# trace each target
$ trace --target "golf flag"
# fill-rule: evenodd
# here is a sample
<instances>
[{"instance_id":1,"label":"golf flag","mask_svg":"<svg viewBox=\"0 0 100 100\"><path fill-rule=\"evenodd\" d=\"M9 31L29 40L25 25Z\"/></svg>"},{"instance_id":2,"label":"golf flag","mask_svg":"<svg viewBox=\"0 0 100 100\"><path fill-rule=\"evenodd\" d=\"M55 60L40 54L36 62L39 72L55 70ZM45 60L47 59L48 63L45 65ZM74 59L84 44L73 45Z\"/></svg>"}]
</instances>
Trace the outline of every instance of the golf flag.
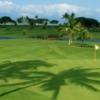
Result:
<instances>
[{"instance_id":1,"label":"golf flag","mask_svg":"<svg viewBox=\"0 0 100 100\"><path fill-rule=\"evenodd\" d=\"M100 47L99 46L95 44L95 50L98 50Z\"/></svg>"},{"instance_id":2,"label":"golf flag","mask_svg":"<svg viewBox=\"0 0 100 100\"><path fill-rule=\"evenodd\" d=\"M95 44L94 51L94 63L96 60L96 51L100 49L100 47L99 46Z\"/></svg>"}]
</instances>

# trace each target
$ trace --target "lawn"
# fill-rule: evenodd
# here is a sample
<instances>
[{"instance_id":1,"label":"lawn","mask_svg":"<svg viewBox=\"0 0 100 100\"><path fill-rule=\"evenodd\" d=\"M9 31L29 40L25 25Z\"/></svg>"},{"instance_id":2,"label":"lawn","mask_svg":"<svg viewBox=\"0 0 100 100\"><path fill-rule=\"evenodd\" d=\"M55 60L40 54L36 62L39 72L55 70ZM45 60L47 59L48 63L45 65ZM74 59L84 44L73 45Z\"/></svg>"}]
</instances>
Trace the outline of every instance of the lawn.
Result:
<instances>
[{"instance_id":1,"label":"lawn","mask_svg":"<svg viewBox=\"0 0 100 100\"><path fill-rule=\"evenodd\" d=\"M94 44L96 43L85 43L85 47L80 47L80 43L74 43L73 45L69 46L68 46L66 42L62 41L39 40L27 39L16 39L14 40L0 40L0 100L100 100L100 50L97 51L97 57L95 61L94 58ZM100 45L100 42L95 44Z\"/></svg>"},{"instance_id":2,"label":"lawn","mask_svg":"<svg viewBox=\"0 0 100 100\"><path fill-rule=\"evenodd\" d=\"M45 29L42 28L42 26L37 26L33 27L27 26L3 26L1 27L0 28L0 36L12 37L21 38L44 38L42 37L47 38L49 36L60 36L58 35L62 34L62 32L58 30L60 29L57 27L49 26Z\"/></svg>"},{"instance_id":3,"label":"lawn","mask_svg":"<svg viewBox=\"0 0 100 100\"><path fill-rule=\"evenodd\" d=\"M61 27L57 27L49 26L45 29L42 28L42 26L36 26L33 28L31 27L30 29L30 26L1 26L0 29L0 37L6 37L21 38L43 38L41 39L45 38L44 39L52 37L58 37L60 39L68 39L68 36L64 35L65 33L60 31L59 28ZM91 39L95 40L99 40L100 38L100 30L91 29L93 30L90 31L91 35Z\"/></svg>"}]
</instances>

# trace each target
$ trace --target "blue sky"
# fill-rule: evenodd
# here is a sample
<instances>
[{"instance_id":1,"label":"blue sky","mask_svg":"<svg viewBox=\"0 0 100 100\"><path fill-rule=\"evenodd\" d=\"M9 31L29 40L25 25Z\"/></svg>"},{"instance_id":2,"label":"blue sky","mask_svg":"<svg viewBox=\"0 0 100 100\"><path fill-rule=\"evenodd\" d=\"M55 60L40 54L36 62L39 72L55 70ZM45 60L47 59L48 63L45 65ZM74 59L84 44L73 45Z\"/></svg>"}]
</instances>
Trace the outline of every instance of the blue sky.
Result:
<instances>
[{"instance_id":1,"label":"blue sky","mask_svg":"<svg viewBox=\"0 0 100 100\"><path fill-rule=\"evenodd\" d=\"M82 6L85 7L89 7L93 8L100 7L100 0L8 0L9 1L11 1L21 5L22 3L22 5L31 4L38 4L36 5L40 4L38 5L49 4L57 4L68 3L74 5ZM3 1L7 1L7 0L0 0Z\"/></svg>"},{"instance_id":2,"label":"blue sky","mask_svg":"<svg viewBox=\"0 0 100 100\"><path fill-rule=\"evenodd\" d=\"M33 18L36 14L37 15L40 17L45 17L53 19L54 18L60 19L65 12L69 12L69 13L73 12L75 13L77 17L81 16L93 18L98 19L96 20L100 21L100 0L83 0L85 1L81 0L0 0L0 17L2 16L9 15L11 17L16 18L22 16L28 16Z\"/></svg>"}]
</instances>

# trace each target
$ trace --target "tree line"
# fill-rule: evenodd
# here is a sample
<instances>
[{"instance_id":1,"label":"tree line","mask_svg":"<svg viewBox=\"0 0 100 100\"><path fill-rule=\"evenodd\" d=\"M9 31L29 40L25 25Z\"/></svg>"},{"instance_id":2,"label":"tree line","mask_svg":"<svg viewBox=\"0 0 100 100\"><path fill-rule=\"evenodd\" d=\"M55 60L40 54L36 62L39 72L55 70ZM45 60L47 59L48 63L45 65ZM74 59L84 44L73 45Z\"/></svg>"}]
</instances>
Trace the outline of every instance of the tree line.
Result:
<instances>
[{"instance_id":1,"label":"tree line","mask_svg":"<svg viewBox=\"0 0 100 100\"><path fill-rule=\"evenodd\" d=\"M14 21L11 17L7 16L4 16L0 18L0 24L3 25L7 25L5 24L10 23L14 25L29 25L33 27L37 25L37 26L40 25L44 27L42 28L46 28L48 24L54 25L58 25L59 23L59 21L55 19L51 20L50 20L46 18L40 18L37 16L34 17L36 18L29 18L28 16L24 17L23 16L18 18L15 20Z\"/></svg>"},{"instance_id":2,"label":"tree line","mask_svg":"<svg viewBox=\"0 0 100 100\"><path fill-rule=\"evenodd\" d=\"M11 17L7 16L2 16L0 19L0 24L3 25L7 25L5 24L10 23L14 25L18 25L22 24L25 25L29 25L33 27L36 25L42 25L44 29L45 28L49 25L48 24L50 25L51 23L52 26L61 25L59 21L55 19L50 20L47 18L40 18L37 16L34 17L36 18L29 18L28 16L24 17L23 16L18 18L15 20L14 21ZM99 22L95 19L91 18L80 17L76 18L75 19L79 22L85 27L89 28L94 27L100 27L100 22ZM66 14L65 12L64 16Z\"/></svg>"},{"instance_id":3,"label":"tree line","mask_svg":"<svg viewBox=\"0 0 100 100\"><path fill-rule=\"evenodd\" d=\"M70 13L66 13L63 15L63 19L67 20L64 22L66 23L60 24L59 21L54 19L55 20L50 20L46 18L40 18L37 16L34 17L36 18L29 18L28 16L24 17L17 18L17 20L16 21L11 19L9 16L4 16L0 18L0 23L4 25L6 25L6 23L10 22L14 24L14 25L18 25L18 23L23 23L23 25L27 24L28 25L32 27L30 28L34 28L36 26L42 26L43 29L46 29L48 27L48 23L49 23L53 26L57 25L58 27L59 25L59 31L61 31L65 34L63 35L67 35L68 37L68 45L71 45L74 39L77 39L82 41L81 46L83 46L83 44L84 40L92 38L91 37L91 35L88 29L92 27L100 27L100 23L95 19L90 18L80 17L76 18L74 13L68 14Z\"/></svg>"}]
</instances>

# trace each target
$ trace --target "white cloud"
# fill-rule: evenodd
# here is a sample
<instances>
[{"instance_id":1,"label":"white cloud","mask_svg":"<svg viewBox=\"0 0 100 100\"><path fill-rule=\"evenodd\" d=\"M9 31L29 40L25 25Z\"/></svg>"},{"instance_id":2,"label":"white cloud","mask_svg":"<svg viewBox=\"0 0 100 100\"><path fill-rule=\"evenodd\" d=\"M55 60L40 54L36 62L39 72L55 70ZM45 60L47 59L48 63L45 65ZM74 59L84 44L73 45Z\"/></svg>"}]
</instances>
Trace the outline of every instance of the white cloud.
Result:
<instances>
[{"instance_id":1,"label":"white cloud","mask_svg":"<svg viewBox=\"0 0 100 100\"><path fill-rule=\"evenodd\" d=\"M82 11L87 12L85 11L90 10L88 8L86 9L81 7L75 6L70 5L65 3L66 4L61 4L47 5L41 5L43 6L39 5L30 5L20 6L16 6L18 12L19 10L21 14L26 14L24 13L29 14L33 14L34 16L34 14L46 16L52 16L56 15L60 16L64 14L66 12L73 12L78 13Z\"/></svg>"},{"instance_id":2,"label":"white cloud","mask_svg":"<svg viewBox=\"0 0 100 100\"><path fill-rule=\"evenodd\" d=\"M4 1L0 1L0 13L9 13L15 9L13 9L14 7L14 3L12 2Z\"/></svg>"},{"instance_id":3,"label":"white cloud","mask_svg":"<svg viewBox=\"0 0 100 100\"><path fill-rule=\"evenodd\" d=\"M12 2L8 1L0 1L0 12L1 16L3 12L3 14L7 14L11 15L10 14L17 17L20 16L25 16L34 17L36 15L44 17L51 17L56 16L61 18L61 16L66 12L70 12L68 13L72 12L76 13L76 15L86 16L90 16L94 14L96 13L97 14L99 15L100 11L100 9L95 9L95 10L91 8L80 7L78 6L67 4L68 3L61 4L45 5L18 5ZM96 16L94 15L96 17L97 15Z\"/></svg>"},{"instance_id":4,"label":"white cloud","mask_svg":"<svg viewBox=\"0 0 100 100\"><path fill-rule=\"evenodd\" d=\"M100 8L95 10L97 11L96 12L99 16L100 18Z\"/></svg>"}]
</instances>

